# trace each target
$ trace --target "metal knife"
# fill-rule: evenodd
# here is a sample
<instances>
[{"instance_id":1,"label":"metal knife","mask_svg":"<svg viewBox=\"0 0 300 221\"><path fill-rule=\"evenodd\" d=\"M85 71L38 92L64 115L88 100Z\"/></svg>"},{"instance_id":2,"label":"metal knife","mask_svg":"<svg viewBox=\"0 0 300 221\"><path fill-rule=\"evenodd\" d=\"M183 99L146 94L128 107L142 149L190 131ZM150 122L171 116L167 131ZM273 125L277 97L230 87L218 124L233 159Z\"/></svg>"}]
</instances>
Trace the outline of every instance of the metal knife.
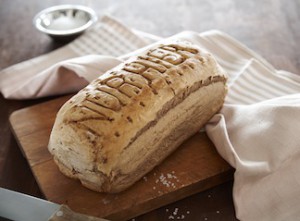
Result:
<instances>
[{"instance_id":1,"label":"metal knife","mask_svg":"<svg viewBox=\"0 0 300 221\"><path fill-rule=\"evenodd\" d=\"M41 199L24 194L17 192L5 189L0 187L0 217L12 220L19 221L65 221L69 220L76 221L107 221L107 220L100 218L93 217L73 212L70 208L65 205L61 205L57 204Z\"/></svg>"}]
</instances>

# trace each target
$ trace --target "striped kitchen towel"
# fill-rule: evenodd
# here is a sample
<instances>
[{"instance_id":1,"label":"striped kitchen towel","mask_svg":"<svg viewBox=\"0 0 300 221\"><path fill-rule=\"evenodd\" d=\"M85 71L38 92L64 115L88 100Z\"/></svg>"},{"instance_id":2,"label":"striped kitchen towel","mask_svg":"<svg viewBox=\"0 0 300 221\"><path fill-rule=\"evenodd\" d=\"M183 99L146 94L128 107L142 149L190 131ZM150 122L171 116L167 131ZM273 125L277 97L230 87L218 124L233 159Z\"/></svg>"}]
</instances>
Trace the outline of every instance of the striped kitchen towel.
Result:
<instances>
[{"instance_id":1,"label":"striped kitchen towel","mask_svg":"<svg viewBox=\"0 0 300 221\"><path fill-rule=\"evenodd\" d=\"M300 76L284 71L278 71L258 55L224 33L218 32L207 32L197 39L201 45L214 54L219 62L229 73L229 90L222 110L212 118L206 126L206 132L215 145L220 155L235 168L233 196L237 218L241 220L279 220L298 220L300 216L300 135Z\"/></svg>"},{"instance_id":2,"label":"striped kitchen towel","mask_svg":"<svg viewBox=\"0 0 300 221\"><path fill-rule=\"evenodd\" d=\"M63 47L46 54L20 63L7 68L0 72L0 90L5 98L14 99L29 99L74 92L85 86L91 79L102 73L98 63L97 55L101 55L109 66L105 65L101 70L110 68L120 62L116 57L126 54L153 42L151 35L138 32L141 37L136 34L117 20L107 16L103 16L101 20L77 39ZM88 58L77 59L78 57L87 55L95 55ZM76 59L65 62L66 59L76 58ZM79 74L84 72L84 77Z\"/></svg>"},{"instance_id":3,"label":"striped kitchen towel","mask_svg":"<svg viewBox=\"0 0 300 221\"><path fill-rule=\"evenodd\" d=\"M221 156L235 168L233 196L237 218L241 220L271 220L298 220L300 216L300 135L300 76L281 70L277 70L263 58L228 35L218 31L209 31L201 34L187 32L180 35L184 39L189 40L211 52L216 58L218 62L228 73L228 94L222 109L206 125L206 132L214 144Z\"/></svg>"},{"instance_id":4,"label":"striped kitchen towel","mask_svg":"<svg viewBox=\"0 0 300 221\"><path fill-rule=\"evenodd\" d=\"M209 31L201 34L190 32L185 32L175 36L192 42L209 51L214 55L218 62L228 72L228 94L222 109L206 125L205 129L221 156L235 168L233 196L237 218L241 220L271 220L298 220L300 216L300 135L300 76L281 70L277 70L263 58L236 40L226 34L219 31Z\"/></svg>"}]
</instances>

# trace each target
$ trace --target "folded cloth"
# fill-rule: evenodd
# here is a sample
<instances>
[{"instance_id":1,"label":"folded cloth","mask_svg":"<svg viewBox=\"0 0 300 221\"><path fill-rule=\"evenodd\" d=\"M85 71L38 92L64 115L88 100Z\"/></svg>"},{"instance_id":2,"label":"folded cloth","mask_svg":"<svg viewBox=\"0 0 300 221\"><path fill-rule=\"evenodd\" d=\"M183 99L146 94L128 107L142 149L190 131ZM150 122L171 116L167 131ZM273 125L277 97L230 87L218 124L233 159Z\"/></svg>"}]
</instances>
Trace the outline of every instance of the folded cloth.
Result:
<instances>
[{"instance_id":1,"label":"folded cloth","mask_svg":"<svg viewBox=\"0 0 300 221\"><path fill-rule=\"evenodd\" d=\"M209 136L217 147L219 152L236 170L234 177L234 187L233 194L236 212L237 217L241 220L297 220L300 216L300 170L299 166L300 160L300 151L299 147L300 139L299 135L300 121L300 94L298 93L247 105L233 104L235 105L226 104L220 113L213 117L210 122L206 127Z\"/></svg>"},{"instance_id":2,"label":"folded cloth","mask_svg":"<svg viewBox=\"0 0 300 221\"><path fill-rule=\"evenodd\" d=\"M236 170L234 178L234 188L233 195L237 217L241 220L297 220L300 215L300 151L299 147L300 139L299 135L300 129L300 79L297 75L292 77L297 81L292 80L279 72L271 72L255 60L252 60L231 86L225 103L220 113L214 116L206 126L206 132L217 148L222 157L228 161Z\"/></svg>"},{"instance_id":3,"label":"folded cloth","mask_svg":"<svg viewBox=\"0 0 300 221\"><path fill-rule=\"evenodd\" d=\"M300 152L299 146L300 140L299 132L300 128L300 76L284 71L278 71L260 56L226 34L219 31L209 31L204 33L184 32L174 37L190 41L209 51L214 55L221 66L228 72L229 78L228 84L229 90L222 110L212 118L206 126L206 132L215 145L220 155L232 165L235 169L233 196L237 218L241 220L297 220L300 215ZM56 93L64 93L78 90L93 79L99 75L128 57L129 53L117 58L92 55L69 60L56 64L45 70L37 71L33 74L25 74L28 78L28 84L15 90L4 90L10 81L20 86L14 79L25 79L14 74L16 67L26 67L26 62L7 69L0 74L2 93L13 98L25 98L45 96ZM78 55L102 53L100 50L91 52L93 41L83 47L76 45L87 52L82 53L73 48L72 56ZM137 48L148 44L143 36L137 35L128 30L135 40L132 44ZM128 53L124 50L115 55L116 51L110 49L109 43L106 50L115 56ZM120 39L116 37L114 45L122 44ZM111 24L117 24L112 18L107 18ZM47 55L41 60L41 66L46 65L42 62L47 59ZM117 27L122 27L123 31L126 27L118 23ZM60 89L59 85L64 85L64 89ZM141 45L136 45L136 40ZM116 29L112 33L118 33ZM135 52L129 54L134 56ZM158 39L149 37L153 40ZM36 60L37 65L40 63Z\"/></svg>"},{"instance_id":4,"label":"folded cloth","mask_svg":"<svg viewBox=\"0 0 300 221\"><path fill-rule=\"evenodd\" d=\"M300 151L299 147L300 139L299 133L300 129L300 76L284 71L278 71L264 59L226 34L216 31L211 31L198 35L191 33L183 33L183 38L191 41L214 54L219 64L228 72L229 78L228 86L229 90L222 110L212 118L206 126L206 132L223 158L229 162L235 169L233 196L237 218L241 220L297 220L300 216Z\"/></svg>"},{"instance_id":5,"label":"folded cloth","mask_svg":"<svg viewBox=\"0 0 300 221\"><path fill-rule=\"evenodd\" d=\"M114 66L121 61L111 56L117 57L133 51L146 45L152 42L151 35L146 35L147 38L142 38L138 36L130 29L111 17L105 16L89 30L77 39L63 47L49 53L15 65L5 69L0 72L0 90L5 98L14 99L30 99L79 91L83 87L93 78L97 78L102 71ZM94 56L66 61L65 60L86 55L94 55ZM96 69L100 69L97 74ZM110 57L102 57L106 55Z\"/></svg>"}]
</instances>

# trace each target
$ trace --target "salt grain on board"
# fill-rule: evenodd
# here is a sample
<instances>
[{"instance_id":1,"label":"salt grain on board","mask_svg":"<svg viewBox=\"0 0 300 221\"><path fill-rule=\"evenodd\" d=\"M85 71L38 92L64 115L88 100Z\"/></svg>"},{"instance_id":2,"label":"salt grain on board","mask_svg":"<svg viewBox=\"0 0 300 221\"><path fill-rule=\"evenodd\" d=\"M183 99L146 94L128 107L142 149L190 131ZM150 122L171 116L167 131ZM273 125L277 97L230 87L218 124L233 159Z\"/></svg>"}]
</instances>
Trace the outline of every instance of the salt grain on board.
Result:
<instances>
[{"instance_id":1,"label":"salt grain on board","mask_svg":"<svg viewBox=\"0 0 300 221\"><path fill-rule=\"evenodd\" d=\"M176 207L173 213L174 216L176 216L178 211L178 207L177 209Z\"/></svg>"},{"instance_id":2,"label":"salt grain on board","mask_svg":"<svg viewBox=\"0 0 300 221\"><path fill-rule=\"evenodd\" d=\"M159 183L161 183L165 186L169 188L170 187L171 187L175 189L176 187L175 182L174 184L173 180L179 182L178 178L174 175L170 174L172 173L167 173L166 176L162 173L159 177L160 178L155 181L157 183L161 182ZM176 172L172 171L173 174Z\"/></svg>"},{"instance_id":3,"label":"salt grain on board","mask_svg":"<svg viewBox=\"0 0 300 221\"><path fill-rule=\"evenodd\" d=\"M105 199L102 199L103 204L106 205L110 203L111 201L107 199L103 198Z\"/></svg>"},{"instance_id":4,"label":"salt grain on board","mask_svg":"<svg viewBox=\"0 0 300 221\"><path fill-rule=\"evenodd\" d=\"M180 208L174 208L174 211L170 211L171 213L168 217L169 220L172 220L170 219L175 220L173 219L179 220L183 220L185 219L187 215L185 215L190 213L190 211L183 211L178 209ZM169 209L164 210L167 212L169 212Z\"/></svg>"},{"instance_id":5,"label":"salt grain on board","mask_svg":"<svg viewBox=\"0 0 300 221\"><path fill-rule=\"evenodd\" d=\"M158 184L152 187L153 190L157 190L157 192L159 195L163 193L165 191L161 191L161 184L165 187L169 188L176 189L177 186L183 186L183 184L177 184L179 183L179 179L175 175L175 171L170 172L172 173L167 173L166 175L162 173L159 176L155 181L155 184ZM146 176L142 178L146 181L148 180ZM156 173L153 174L156 175Z\"/></svg>"}]
</instances>

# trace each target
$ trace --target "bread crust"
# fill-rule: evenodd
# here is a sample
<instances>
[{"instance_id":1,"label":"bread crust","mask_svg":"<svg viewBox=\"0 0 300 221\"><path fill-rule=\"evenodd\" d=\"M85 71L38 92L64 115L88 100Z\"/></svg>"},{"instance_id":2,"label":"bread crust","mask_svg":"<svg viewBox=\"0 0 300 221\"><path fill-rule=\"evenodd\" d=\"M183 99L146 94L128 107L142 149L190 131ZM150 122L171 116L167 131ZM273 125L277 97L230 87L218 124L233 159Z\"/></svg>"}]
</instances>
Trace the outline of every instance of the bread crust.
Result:
<instances>
[{"instance_id":1,"label":"bread crust","mask_svg":"<svg viewBox=\"0 0 300 221\"><path fill-rule=\"evenodd\" d=\"M129 60L104 74L94 81L64 104L59 111L51 133L48 149L54 155L54 159L61 172L72 178L79 179L83 185L90 189L100 192L119 192L129 187L158 164L177 148L184 140L198 131L222 106L226 93L226 75L216 62L213 56L186 42L177 41L158 45Z\"/></svg>"}]
</instances>

